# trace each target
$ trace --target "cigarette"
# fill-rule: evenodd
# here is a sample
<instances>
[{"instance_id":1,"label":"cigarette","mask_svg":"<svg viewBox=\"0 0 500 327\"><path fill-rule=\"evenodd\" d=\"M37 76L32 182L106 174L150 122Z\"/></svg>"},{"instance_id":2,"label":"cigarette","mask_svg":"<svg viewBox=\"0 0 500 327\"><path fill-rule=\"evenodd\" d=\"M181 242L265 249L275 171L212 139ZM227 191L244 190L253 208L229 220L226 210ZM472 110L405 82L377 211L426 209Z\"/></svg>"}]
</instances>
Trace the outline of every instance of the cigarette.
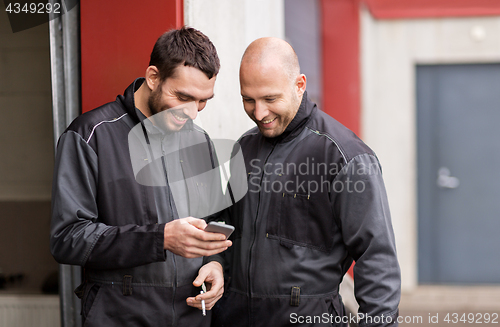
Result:
<instances>
[{"instance_id":1,"label":"cigarette","mask_svg":"<svg viewBox=\"0 0 500 327\"><path fill-rule=\"evenodd\" d=\"M206 313L205 300L201 300L202 308L202 312L203 316L206 316ZM200 291L200 295L201 294L205 293L202 291L204 290Z\"/></svg>"}]
</instances>

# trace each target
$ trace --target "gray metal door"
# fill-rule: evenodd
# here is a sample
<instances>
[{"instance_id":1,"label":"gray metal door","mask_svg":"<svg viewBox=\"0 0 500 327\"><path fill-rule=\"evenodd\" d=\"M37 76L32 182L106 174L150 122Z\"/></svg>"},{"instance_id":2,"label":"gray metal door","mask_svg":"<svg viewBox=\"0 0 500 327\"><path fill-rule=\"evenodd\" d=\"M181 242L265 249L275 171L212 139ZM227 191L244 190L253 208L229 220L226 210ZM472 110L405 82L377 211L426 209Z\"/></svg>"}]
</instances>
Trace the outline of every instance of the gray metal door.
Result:
<instances>
[{"instance_id":1,"label":"gray metal door","mask_svg":"<svg viewBox=\"0 0 500 327\"><path fill-rule=\"evenodd\" d=\"M470 64L466 65L417 65L418 195L418 237L419 283L500 283L500 95L500 64Z\"/></svg>"}]
</instances>

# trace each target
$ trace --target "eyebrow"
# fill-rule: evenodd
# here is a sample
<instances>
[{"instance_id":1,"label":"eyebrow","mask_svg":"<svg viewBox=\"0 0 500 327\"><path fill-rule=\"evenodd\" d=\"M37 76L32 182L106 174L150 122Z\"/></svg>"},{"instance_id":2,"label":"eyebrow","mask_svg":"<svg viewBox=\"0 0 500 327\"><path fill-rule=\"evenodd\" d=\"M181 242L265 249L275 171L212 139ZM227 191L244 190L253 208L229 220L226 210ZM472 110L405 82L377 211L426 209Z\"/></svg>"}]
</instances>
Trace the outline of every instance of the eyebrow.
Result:
<instances>
[{"instance_id":1,"label":"eyebrow","mask_svg":"<svg viewBox=\"0 0 500 327\"><path fill-rule=\"evenodd\" d=\"M185 93L181 91L176 91L176 94L189 99L194 101L195 99L195 97L189 94ZM213 98L214 98L214 94L211 95L211 96L205 99L199 99L202 100L209 100Z\"/></svg>"},{"instance_id":2,"label":"eyebrow","mask_svg":"<svg viewBox=\"0 0 500 327\"><path fill-rule=\"evenodd\" d=\"M261 98L279 97L281 94L282 93L278 93L276 94L270 94L262 96ZM251 97L241 94L242 97L245 98L252 99Z\"/></svg>"}]
</instances>

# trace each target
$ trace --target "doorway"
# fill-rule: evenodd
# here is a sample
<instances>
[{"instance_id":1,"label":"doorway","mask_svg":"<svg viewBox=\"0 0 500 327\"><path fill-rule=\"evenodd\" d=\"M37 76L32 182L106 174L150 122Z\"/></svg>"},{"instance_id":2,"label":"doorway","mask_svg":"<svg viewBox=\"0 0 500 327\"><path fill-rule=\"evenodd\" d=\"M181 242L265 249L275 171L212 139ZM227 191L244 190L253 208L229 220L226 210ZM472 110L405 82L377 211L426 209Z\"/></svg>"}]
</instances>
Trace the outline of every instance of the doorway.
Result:
<instances>
[{"instance_id":1,"label":"doorway","mask_svg":"<svg viewBox=\"0 0 500 327\"><path fill-rule=\"evenodd\" d=\"M50 61L48 23L13 34L3 2L0 18L0 108L2 115L2 126L0 130L0 225L0 295L11 294L57 294L57 264L50 254L49 243L51 183L54 156L52 116Z\"/></svg>"},{"instance_id":2,"label":"doorway","mask_svg":"<svg viewBox=\"0 0 500 327\"><path fill-rule=\"evenodd\" d=\"M500 205L500 149L498 143L500 139L500 64L451 64L447 65L418 65L416 69L417 74L418 208L418 265L419 283L466 284L500 283Z\"/></svg>"}]
</instances>

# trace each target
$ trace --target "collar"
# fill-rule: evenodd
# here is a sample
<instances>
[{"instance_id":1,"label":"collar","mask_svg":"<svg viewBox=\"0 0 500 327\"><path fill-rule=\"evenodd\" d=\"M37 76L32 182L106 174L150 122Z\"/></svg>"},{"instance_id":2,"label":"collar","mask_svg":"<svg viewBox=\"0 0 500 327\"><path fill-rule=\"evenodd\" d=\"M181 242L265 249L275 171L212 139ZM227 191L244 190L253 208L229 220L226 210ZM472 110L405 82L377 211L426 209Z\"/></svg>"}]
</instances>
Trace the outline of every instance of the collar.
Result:
<instances>
[{"instance_id":1,"label":"collar","mask_svg":"<svg viewBox=\"0 0 500 327\"><path fill-rule=\"evenodd\" d=\"M310 100L307 96L307 92L304 92L301 103L298 110L296 114L283 133L276 137L272 138L265 138L270 142L274 144L282 142L287 142L293 139L300 134L312 115L317 109L316 104Z\"/></svg>"},{"instance_id":2,"label":"collar","mask_svg":"<svg viewBox=\"0 0 500 327\"><path fill-rule=\"evenodd\" d=\"M145 119L144 115L139 116L136 110L134 94L144 82L146 78L137 78L125 90L123 95L119 95L117 98L122 104L125 108L126 112L132 117L133 117L136 122L140 122Z\"/></svg>"}]
</instances>

